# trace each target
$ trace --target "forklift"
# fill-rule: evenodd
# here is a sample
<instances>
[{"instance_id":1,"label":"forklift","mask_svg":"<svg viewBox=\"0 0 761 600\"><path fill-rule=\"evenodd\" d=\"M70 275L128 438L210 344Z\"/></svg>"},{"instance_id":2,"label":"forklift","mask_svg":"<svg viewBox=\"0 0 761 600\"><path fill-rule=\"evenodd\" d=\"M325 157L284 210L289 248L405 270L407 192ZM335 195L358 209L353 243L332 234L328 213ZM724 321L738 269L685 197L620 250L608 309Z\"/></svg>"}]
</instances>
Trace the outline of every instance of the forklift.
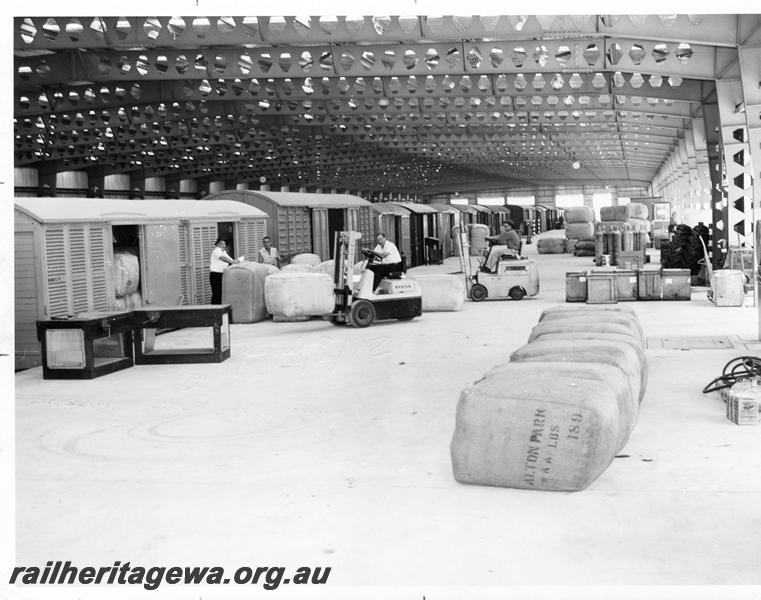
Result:
<instances>
[{"instance_id":1,"label":"forklift","mask_svg":"<svg viewBox=\"0 0 761 600\"><path fill-rule=\"evenodd\" d=\"M467 230L461 229L457 232L456 237L462 272L465 277L466 287L469 298L475 302L479 302L489 298L510 298L514 300L520 300L527 296L536 296L539 291L539 277L536 265L533 261L504 246L491 246L485 258L479 259L479 270L473 275L470 259L469 243ZM485 266L496 259L494 269Z\"/></svg>"},{"instance_id":2,"label":"forklift","mask_svg":"<svg viewBox=\"0 0 761 600\"><path fill-rule=\"evenodd\" d=\"M379 254L369 249L360 250L364 257L359 278L354 277L354 260L357 243L361 238L361 233L352 231L335 232L334 249L334 289L336 302L334 311L326 318L334 324L347 324L357 328L369 327L377 320L396 319L402 321L410 320L422 314L422 293L416 281L405 277L403 263L400 271L387 274L381 281L377 289L373 290L374 272L367 267L376 261L380 262L382 258Z\"/></svg>"}]
</instances>

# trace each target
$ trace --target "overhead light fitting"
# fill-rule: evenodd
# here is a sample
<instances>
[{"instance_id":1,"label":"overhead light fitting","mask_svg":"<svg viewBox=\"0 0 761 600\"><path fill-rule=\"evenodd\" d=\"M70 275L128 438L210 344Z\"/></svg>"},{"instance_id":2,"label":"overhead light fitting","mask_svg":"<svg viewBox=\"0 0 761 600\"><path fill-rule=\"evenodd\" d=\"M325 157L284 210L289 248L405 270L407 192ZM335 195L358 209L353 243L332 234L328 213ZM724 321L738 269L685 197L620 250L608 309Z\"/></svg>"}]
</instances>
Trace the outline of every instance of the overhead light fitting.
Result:
<instances>
[{"instance_id":1,"label":"overhead light fitting","mask_svg":"<svg viewBox=\"0 0 761 600\"><path fill-rule=\"evenodd\" d=\"M575 170L581 169L580 168L581 165L579 161L574 161L572 164L572 168Z\"/></svg>"}]
</instances>

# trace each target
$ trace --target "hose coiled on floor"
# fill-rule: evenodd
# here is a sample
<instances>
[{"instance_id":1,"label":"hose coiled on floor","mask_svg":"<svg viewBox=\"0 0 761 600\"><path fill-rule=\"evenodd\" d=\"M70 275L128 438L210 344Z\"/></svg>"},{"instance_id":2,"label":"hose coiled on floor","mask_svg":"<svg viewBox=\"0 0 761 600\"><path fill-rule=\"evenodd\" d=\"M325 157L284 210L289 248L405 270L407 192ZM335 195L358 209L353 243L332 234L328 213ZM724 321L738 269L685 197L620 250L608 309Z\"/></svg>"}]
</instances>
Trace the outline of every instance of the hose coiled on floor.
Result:
<instances>
[{"instance_id":1,"label":"hose coiled on floor","mask_svg":"<svg viewBox=\"0 0 761 600\"><path fill-rule=\"evenodd\" d=\"M703 393L709 393L730 387L739 381L753 379L759 379L761 382L761 357L753 356L741 356L732 359L725 365L720 376L714 379L704 387Z\"/></svg>"}]
</instances>

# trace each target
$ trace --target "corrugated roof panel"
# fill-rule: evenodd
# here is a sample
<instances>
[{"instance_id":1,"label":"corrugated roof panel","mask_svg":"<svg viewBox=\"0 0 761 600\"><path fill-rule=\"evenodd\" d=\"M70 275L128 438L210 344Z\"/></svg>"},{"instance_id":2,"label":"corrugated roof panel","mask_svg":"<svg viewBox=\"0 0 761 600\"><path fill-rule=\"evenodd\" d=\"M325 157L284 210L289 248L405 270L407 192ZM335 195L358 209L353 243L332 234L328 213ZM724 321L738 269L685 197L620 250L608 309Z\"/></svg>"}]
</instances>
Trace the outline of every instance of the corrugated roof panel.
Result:
<instances>
[{"instance_id":1,"label":"corrugated roof panel","mask_svg":"<svg viewBox=\"0 0 761 600\"><path fill-rule=\"evenodd\" d=\"M236 219L243 217L249 218L254 217L267 218L266 212L244 203L233 201L223 201L212 203L196 200L131 200L88 198L68 198L54 197L48 198L20 197L15 199L16 208L39 222L104 221L130 223L157 220L207 218L217 220L221 218Z\"/></svg>"},{"instance_id":2,"label":"corrugated roof panel","mask_svg":"<svg viewBox=\"0 0 761 600\"><path fill-rule=\"evenodd\" d=\"M414 213L420 214L424 214L437 213L438 211L434 208L429 205L406 202L392 202L392 203L405 208Z\"/></svg>"},{"instance_id":3,"label":"corrugated roof panel","mask_svg":"<svg viewBox=\"0 0 761 600\"><path fill-rule=\"evenodd\" d=\"M405 208L393 203L387 202L381 203L373 203L372 207L375 212L381 214L393 214L403 216L409 216L410 212Z\"/></svg>"},{"instance_id":4,"label":"corrugated roof panel","mask_svg":"<svg viewBox=\"0 0 761 600\"><path fill-rule=\"evenodd\" d=\"M227 199L245 202L247 198L257 198L267 200L278 206L306 207L313 208L345 208L365 206L372 206L370 202L358 196L346 194L326 194L287 192L278 192L251 190L227 190L205 196L204 200L214 200Z\"/></svg>"}]
</instances>

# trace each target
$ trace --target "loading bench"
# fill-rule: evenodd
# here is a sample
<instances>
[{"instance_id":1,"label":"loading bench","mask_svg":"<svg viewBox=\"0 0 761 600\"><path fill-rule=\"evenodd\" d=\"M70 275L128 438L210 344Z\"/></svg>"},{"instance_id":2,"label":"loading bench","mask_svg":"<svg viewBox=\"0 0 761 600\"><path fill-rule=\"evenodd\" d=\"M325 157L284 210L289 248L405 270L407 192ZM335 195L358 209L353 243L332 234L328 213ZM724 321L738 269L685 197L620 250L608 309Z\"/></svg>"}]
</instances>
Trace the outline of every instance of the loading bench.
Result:
<instances>
[{"instance_id":1,"label":"loading bench","mask_svg":"<svg viewBox=\"0 0 761 600\"><path fill-rule=\"evenodd\" d=\"M222 362L230 357L230 343L229 326L231 318L231 304L215 305L165 306L167 307L147 306L133 309L133 339L135 364L164 364ZM157 329L175 329L188 327L205 327L212 328L213 342L211 347L160 349L154 349L155 336Z\"/></svg>"},{"instance_id":2,"label":"loading bench","mask_svg":"<svg viewBox=\"0 0 761 600\"><path fill-rule=\"evenodd\" d=\"M219 363L230 357L230 338L231 304L217 305L163 306L146 306L123 312L88 312L73 316L37 321L37 337L42 346L43 379L91 379L136 365L152 364ZM211 328L212 342L210 346L155 349L155 339L158 329Z\"/></svg>"}]
</instances>

